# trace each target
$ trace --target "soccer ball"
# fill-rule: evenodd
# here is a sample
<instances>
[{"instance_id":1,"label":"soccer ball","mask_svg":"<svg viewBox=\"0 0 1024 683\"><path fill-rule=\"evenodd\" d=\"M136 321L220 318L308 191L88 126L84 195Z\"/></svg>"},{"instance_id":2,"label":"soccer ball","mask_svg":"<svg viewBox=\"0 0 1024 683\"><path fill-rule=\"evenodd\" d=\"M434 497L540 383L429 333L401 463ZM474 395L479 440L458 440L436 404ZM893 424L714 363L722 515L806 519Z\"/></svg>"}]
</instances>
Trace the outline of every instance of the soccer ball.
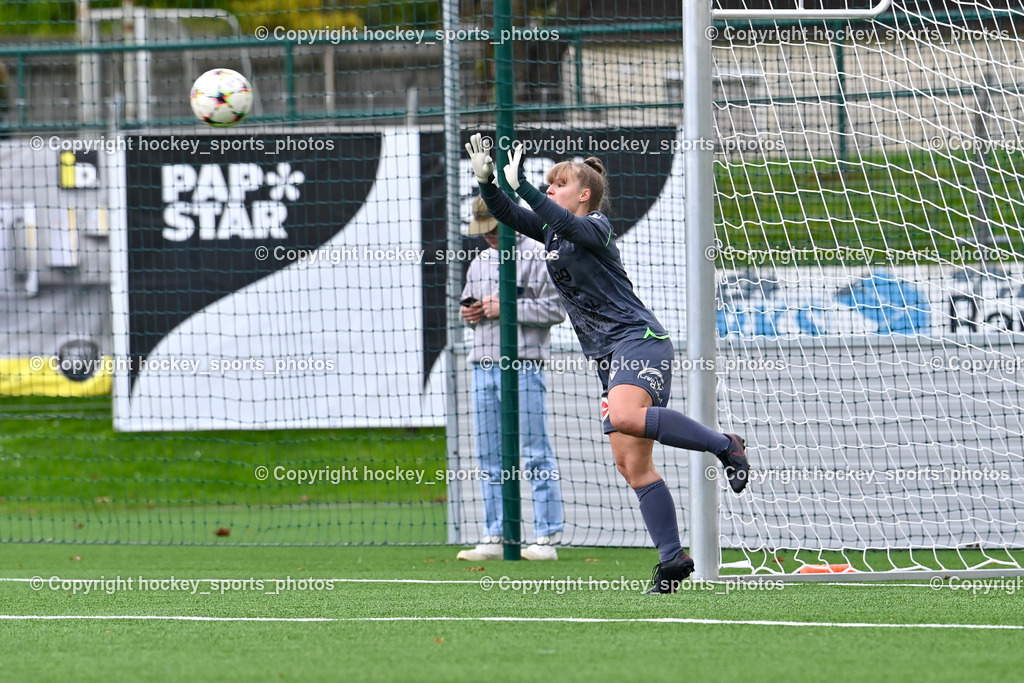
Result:
<instances>
[{"instance_id":1,"label":"soccer ball","mask_svg":"<svg viewBox=\"0 0 1024 683\"><path fill-rule=\"evenodd\" d=\"M238 72L229 69L217 68L202 74L193 84L190 95L191 107L197 118L211 126L226 127L239 123L250 111L253 99L251 86L246 78Z\"/></svg>"}]
</instances>

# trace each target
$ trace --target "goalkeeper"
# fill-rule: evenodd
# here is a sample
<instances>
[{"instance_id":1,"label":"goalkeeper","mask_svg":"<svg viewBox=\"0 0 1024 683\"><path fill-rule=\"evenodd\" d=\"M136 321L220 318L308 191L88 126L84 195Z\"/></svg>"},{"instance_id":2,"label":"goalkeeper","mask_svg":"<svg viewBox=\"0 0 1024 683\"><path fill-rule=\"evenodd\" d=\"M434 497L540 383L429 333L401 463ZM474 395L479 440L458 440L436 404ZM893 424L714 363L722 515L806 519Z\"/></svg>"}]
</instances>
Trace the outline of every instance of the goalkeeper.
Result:
<instances>
[{"instance_id":1,"label":"goalkeeper","mask_svg":"<svg viewBox=\"0 0 1024 683\"><path fill-rule=\"evenodd\" d=\"M749 469L743 440L737 435L719 433L668 407L674 351L668 333L636 295L622 263L605 209L606 174L603 165L593 156L584 162L560 162L547 171L547 196L526 181L521 143L513 143L510 163L502 170L511 188L530 205L532 211L514 203L493 182L494 166L486 140L476 133L466 146L480 190L491 214L501 223L542 243L550 254L546 264L586 356L597 364L602 387L601 412L604 433L608 433L616 468L636 493L644 522L659 553L650 593L673 593L694 568L693 560L681 548L673 496L653 464L653 440L672 447L714 453L723 465L731 488L738 494L746 487Z\"/></svg>"}]
</instances>

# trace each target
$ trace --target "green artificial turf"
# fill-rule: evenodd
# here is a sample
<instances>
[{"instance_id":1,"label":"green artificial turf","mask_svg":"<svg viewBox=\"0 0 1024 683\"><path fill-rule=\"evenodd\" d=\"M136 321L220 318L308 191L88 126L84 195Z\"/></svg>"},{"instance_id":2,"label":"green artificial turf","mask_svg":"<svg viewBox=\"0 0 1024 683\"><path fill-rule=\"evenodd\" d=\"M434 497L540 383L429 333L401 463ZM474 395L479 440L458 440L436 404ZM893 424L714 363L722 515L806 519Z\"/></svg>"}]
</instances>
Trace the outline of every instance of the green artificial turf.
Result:
<instances>
[{"instance_id":1,"label":"green artificial turf","mask_svg":"<svg viewBox=\"0 0 1024 683\"><path fill-rule=\"evenodd\" d=\"M0 581L0 614L62 617L54 620L0 620L5 677L9 680L104 680L683 680L1015 680L1024 661L1020 643L1024 633L1024 589L972 590L934 589L927 584L764 584L753 590L726 584L692 584L676 595L649 596L636 589L614 590L617 582L639 582L650 577L651 550L561 549L558 563L456 562L454 547L315 548L66 546L1 544L0 578L42 578L39 590L26 582ZM205 579L201 591L125 589L84 593L61 587L63 579ZM210 621L138 619L158 616L258 619L323 619L327 621ZM116 617L102 620L73 619L85 615Z\"/></svg>"}]
</instances>

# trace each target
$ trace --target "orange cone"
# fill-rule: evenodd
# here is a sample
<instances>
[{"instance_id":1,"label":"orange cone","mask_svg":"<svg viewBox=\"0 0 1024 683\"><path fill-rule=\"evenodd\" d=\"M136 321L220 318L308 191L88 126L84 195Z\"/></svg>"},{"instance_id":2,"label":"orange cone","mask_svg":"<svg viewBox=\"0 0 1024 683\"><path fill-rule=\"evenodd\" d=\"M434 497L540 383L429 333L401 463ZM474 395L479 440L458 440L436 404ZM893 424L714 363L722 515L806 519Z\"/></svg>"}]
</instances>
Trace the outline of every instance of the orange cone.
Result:
<instances>
[{"instance_id":1,"label":"orange cone","mask_svg":"<svg viewBox=\"0 0 1024 683\"><path fill-rule=\"evenodd\" d=\"M844 573L857 571L848 564L829 564L825 565L803 565L796 573L807 574L830 573Z\"/></svg>"}]
</instances>

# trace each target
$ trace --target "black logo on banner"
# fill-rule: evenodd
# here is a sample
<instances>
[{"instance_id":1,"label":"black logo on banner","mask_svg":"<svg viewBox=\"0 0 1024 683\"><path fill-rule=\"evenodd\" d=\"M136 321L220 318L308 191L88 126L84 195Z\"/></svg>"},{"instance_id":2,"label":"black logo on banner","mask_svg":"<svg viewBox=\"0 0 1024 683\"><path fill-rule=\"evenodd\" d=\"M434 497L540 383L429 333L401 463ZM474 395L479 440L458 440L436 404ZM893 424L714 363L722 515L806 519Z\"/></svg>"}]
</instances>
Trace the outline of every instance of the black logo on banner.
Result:
<instances>
[{"instance_id":1,"label":"black logo on banner","mask_svg":"<svg viewBox=\"0 0 1024 683\"><path fill-rule=\"evenodd\" d=\"M127 150L128 268L130 346L134 369L168 333L189 317L220 299L290 265L289 258L257 258L257 247L265 247L268 254L295 254L317 249L342 230L363 206L376 177L382 145L381 134L371 133L324 137L333 144L310 145L308 149L291 149L275 143L280 136L257 136L262 145L223 146L224 136L198 138L196 150L160 143L164 137L145 138L154 144L134 145ZM213 141L222 143L212 152Z\"/></svg>"},{"instance_id":2,"label":"black logo on banner","mask_svg":"<svg viewBox=\"0 0 1024 683\"><path fill-rule=\"evenodd\" d=\"M75 151L66 150L59 153L59 185L61 189L93 189L99 187L99 153L95 151Z\"/></svg>"}]
</instances>

